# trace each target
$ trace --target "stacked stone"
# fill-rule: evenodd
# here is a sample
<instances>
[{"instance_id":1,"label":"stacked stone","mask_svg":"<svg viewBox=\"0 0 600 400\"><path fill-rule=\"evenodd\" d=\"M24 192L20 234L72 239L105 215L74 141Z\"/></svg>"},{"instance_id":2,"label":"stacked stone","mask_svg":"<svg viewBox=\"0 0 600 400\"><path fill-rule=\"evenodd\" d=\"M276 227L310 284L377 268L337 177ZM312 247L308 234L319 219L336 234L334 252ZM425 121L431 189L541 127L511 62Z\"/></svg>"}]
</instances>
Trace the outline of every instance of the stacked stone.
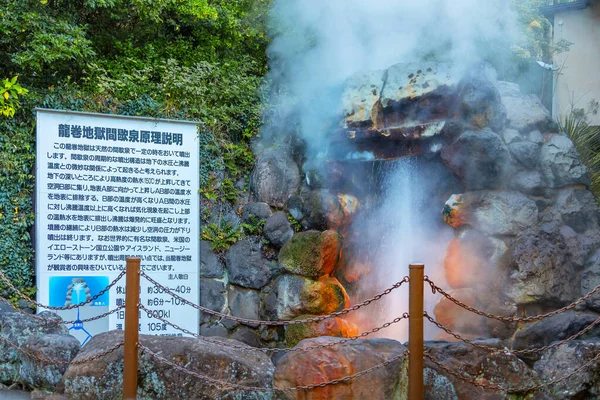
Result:
<instances>
[{"instance_id":1,"label":"stacked stone","mask_svg":"<svg viewBox=\"0 0 600 400\"><path fill-rule=\"evenodd\" d=\"M339 234L350 221L358 206L357 200L351 196L334 194L327 190L301 185L299 169L286 146L269 148L258 158L251 180L251 201L242 207L242 222L249 223L264 222L263 233L271 250L277 251L275 260L266 257L264 244L257 238L245 239L233 245L225 254L225 266L211 250L208 242L201 242L201 305L217 311L248 319L288 320L328 314L345 308L350 305L345 289L333 275L339 264L343 237ZM208 315L202 315L201 334L209 336L219 336L233 338L254 346L285 341L290 345L294 345L304 338L326 335L346 337L357 334L356 326L338 317L320 323L280 328L241 324L225 319L218 320ZM296 233L291 225L288 214L304 231Z\"/></svg>"},{"instance_id":2,"label":"stacked stone","mask_svg":"<svg viewBox=\"0 0 600 400\"><path fill-rule=\"evenodd\" d=\"M443 219L456 230L456 236L447 250L445 268L448 283L454 290L450 293L470 305L500 315L531 315L561 307L577 299L599 283L596 251L600 246L600 210L589 188L589 176L572 143L566 135L558 132L558 128L536 96L522 94L515 83L493 82L497 94L489 98L495 115L506 115L494 128L468 129L441 150L441 156L447 167L459 177L467 192L452 196L444 206ZM474 316L442 299L435 309L436 317L453 329L478 337L511 337L517 328ZM597 311L597 299L587 304L590 310ZM531 325L526 325L520 333L536 328ZM572 323L585 315L573 314ZM553 324L547 320L537 324Z\"/></svg>"}]
</instances>

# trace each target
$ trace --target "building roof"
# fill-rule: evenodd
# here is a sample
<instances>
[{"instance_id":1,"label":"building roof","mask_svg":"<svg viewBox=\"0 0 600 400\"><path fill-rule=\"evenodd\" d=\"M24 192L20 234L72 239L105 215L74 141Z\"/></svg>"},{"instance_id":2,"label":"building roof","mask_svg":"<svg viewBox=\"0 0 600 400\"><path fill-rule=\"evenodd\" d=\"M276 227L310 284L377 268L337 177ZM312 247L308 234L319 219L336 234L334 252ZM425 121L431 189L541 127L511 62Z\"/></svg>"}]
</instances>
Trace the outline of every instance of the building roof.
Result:
<instances>
[{"instance_id":1,"label":"building roof","mask_svg":"<svg viewBox=\"0 0 600 400\"><path fill-rule=\"evenodd\" d=\"M554 16L555 14L577 10L580 10L586 8L591 4L591 0L573 0L569 1L553 0L548 0L548 5L540 8L541 12L546 16Z\"/></svg>"}]
</instances>

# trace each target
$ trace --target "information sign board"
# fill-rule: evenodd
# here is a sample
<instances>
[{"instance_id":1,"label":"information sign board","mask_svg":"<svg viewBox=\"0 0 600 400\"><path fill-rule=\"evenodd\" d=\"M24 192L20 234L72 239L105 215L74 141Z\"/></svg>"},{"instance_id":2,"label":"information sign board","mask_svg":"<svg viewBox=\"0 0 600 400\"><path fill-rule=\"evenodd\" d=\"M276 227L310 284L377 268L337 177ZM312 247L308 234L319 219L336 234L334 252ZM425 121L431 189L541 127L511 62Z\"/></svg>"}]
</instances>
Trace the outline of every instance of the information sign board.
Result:
<instances>
[{"instance_id":1,"label":"information sign board","mask_svg":"<svg viewBox=\"0 0 600 400\"><path fill-rule=\"evenodd\" d=\"M59 307L84 303L105 288L125 267L125 257L140 257L142 270L187 300L197 304L199 300L199 156L197 124L189 122L37 109L36 205L36 262L38 302ZM155 314L195 333L199 330L199 314L193 307L182 304L142 278L140 302ZM58 312L65 321L81 321L103 314L125 303L125 278L109 291L92 302L72 309ZM67 325L71 333L84 343L97 333L124 327L124 309L105 318L82 323L74 322ZM140 333L173 336L181 336L180 332L145 313L140 313Z\"/></svg>"}]
</instances>

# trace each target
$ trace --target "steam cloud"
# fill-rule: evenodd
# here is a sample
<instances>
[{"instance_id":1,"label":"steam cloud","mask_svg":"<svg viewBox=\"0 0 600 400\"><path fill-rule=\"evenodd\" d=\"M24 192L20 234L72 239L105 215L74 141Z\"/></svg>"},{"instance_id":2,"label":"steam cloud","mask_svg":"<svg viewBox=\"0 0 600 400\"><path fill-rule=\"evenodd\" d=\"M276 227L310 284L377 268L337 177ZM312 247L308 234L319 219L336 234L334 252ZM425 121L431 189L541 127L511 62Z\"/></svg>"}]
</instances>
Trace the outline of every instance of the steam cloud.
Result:
<instances>
[{"instance_id":1,"label":"steam cloud","mask_svg":"<svg viewBox=\"0 0 600 400\"><path fill-rule=\"evenodd\" d=\"M516 19L508 0L328 0L275 0L271 12L270 30L273 40L269 49L270 71L269 78L276 90L270 102L276 109L263 131L264 136L280 134L292 116L298 118L300 131L313 149L320 150L329 128L339 114L339 102L342 86L345 80L359 71L385 69L396 63L426 60L437 60L449 62L459 68L481 60L489 55L489 49L502 51L518 40L518 29L513 23Z\"/></svg>"},{"instance_id":2,"label":"steam cloud","mask_svg":"<svg viewBox=\"0 0 600 400\"><path fill-rule=\"evenodd\" d=\"M345 81L359 71L386 69L397 62L441 61L452 64L458 72L470 65L506 51L519 40L519 30L514 23L517 19L507 0L275 0L271 13L271 33L273 40L269 49L271 94L270 105L271 111L261 135L266 138L281 137L293 129L298 130L307 143L309 162L319 158L326 158L327 136L340 120L340 100ZM443 281L443 258L448 244L452 237L452 230L441 222L440 212L444 200L433 198L443 195L437 184L449 177L443 166L399 159L386 166L384 182L377 208L370 211L368 217L355 223L352 229L362 231L365 238L365 251L376 255L367 257L375 272L362 283L357 296L361 299L380 291L407 274L407 265L411 262L424 262L431 267L426 273L438 282ZM406 292L400 292L386 299L383 310L363 316L370 321L362 327L368 329L399 316L408 309ZM397 326L382 335L399 339L405 339L405 327ZM351 318L362 325L361 314ZM430 313L434 305L430 303L426 306Z\"/></svg>"}]
</instances>

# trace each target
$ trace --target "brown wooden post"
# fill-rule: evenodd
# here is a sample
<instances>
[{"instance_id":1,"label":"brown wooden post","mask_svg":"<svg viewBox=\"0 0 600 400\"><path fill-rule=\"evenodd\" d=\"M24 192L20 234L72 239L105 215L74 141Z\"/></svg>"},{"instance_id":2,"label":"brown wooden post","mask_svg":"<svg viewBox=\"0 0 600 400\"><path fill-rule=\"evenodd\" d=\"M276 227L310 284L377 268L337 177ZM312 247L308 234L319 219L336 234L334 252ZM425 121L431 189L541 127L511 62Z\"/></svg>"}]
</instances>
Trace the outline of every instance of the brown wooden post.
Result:
<instances>
[{"instance_id":1,"label":"brown wooden post","mask_svg":"<svg viewBox=\"0 0 600 400\"><path fill-rule=\"evenodd\" d=\"M424 307L424 264L410 264L409 269L409 338L409 366L408 399L413 400L422 400L424 396L423 372L424 368L423 354L424 348L423 325Z\"/></svg>"},{"instance_id":2,"label":"brown wooden post","mask_svg":"<svg viewBox=\"0 0 600 400\"><path fill-rule=\"evenodd\" d=\"M138 355L139 321L139 309L138 305L140 297L140 258L134 257L128 257L126 260L126 291L125 314L124 347L123 395L123 400L135 400L137 395Z\"/></svg>"}]
</instances>

